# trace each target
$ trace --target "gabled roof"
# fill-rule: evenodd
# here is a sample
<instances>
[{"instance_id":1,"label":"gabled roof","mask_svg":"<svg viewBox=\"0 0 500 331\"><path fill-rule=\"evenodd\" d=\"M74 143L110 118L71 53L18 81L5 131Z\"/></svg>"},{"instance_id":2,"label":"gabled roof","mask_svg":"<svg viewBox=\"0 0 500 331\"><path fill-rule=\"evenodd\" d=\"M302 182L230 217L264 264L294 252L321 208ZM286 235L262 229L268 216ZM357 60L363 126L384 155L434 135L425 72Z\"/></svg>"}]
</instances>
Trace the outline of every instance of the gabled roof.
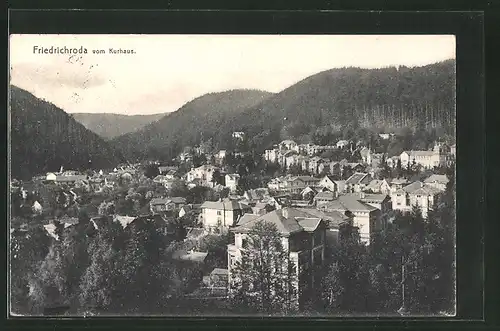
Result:
<instances>
[{"instance_id":1,"label":"gabled roof","mask_svg":"<svg viewBox=\"0 0 500 331\"><path fill-rule=\"evenodd\" d=\"M325 192L319 192L314 198L314 200L323 199L327 199L331 200L335 199L335 193L327 191Z\"/></svg>"},{"instance_id":2,"label":"gabled roof","mask_svg":"<svg viewBox=\"0 0 500 331\"><path fill-rule=\"evenodd\" d=\"M304 231L314 231L320 223L322 219L313 214L309 214L301 209L291 208L286 207L280 210L276 210L263 215L251 215L244 219L244 222L238 222L238 225L231 231L244 233L250 231L256 223L262 221L274 224L282 235L286 236L293 233ZM240 220L243 219L244 215Z\"/></svg>"},{"instance_id":3,"label":"gabled roof","mask_svg":"<svg viewBox=\"0 0 500 331\"><path fill-rule=\"evenodd\" d=\"M378 209L365 203L361 201L360 195L343 195L338 197L338 199L332 201L324 205L323 207L328 210L333 210L345 212L345 211L358 212L370 212Z\"/></svg>"},{"instance_id":4,"label":"gabled roof","mask_svg":"<svg viewBox=\"0 0 500 331\"><path fill-rule=\"evenodd\" d=\"M228 269L216 268L214 268L210 274L213 275L219 275L228 276L229 274L229 273Z\"/></svg>"},{"instance_id":5,"label":"gabled roof","mask_svg":"<svg viewBox=\"0 0 500 331\"><path fill-rule=\"evenodd\" d=\"M297 144L292 140L284 140L279 144Z\"/></svg>"},{"instance_id":6,"label":"gabled roof","mask_svg":"<svg viewBox=\"0 0 500 331\"><path fill-rule=\"evenodd\" d=\"M404 178L396 178L391 180L391 184L398 185L404 184L408 183L408 180Z\"/></svg>"},{"instance_id":7,"label":"gabled roof","mask_svg":"<svg viewBox=\"0 0 500 331\"><path fill-rule=\"evenodd\" d=\"M167 198L154 198L150 200L150 205L166 204L170 202L171 202L171 200Z\"/></svg>"},{"instance_id":8,"label":"gabled roof","mask_svg":"<svg viewBox=\"0 0 500 331\"><path fill-rule=\"evenodd\" d=\"M207 201L202 204L201 208L204 209L227 210L229 211L234 210L239 210L251 208L249 206L234 200L224 199L226 200L220 201Z\"/></svg>"},{"instance_id":9,"label":"gabled roof","mask_svg":"<svg viewBox=\"0 0 500 331\"><path fill-rule=\"evenodd\" d=\"M262 215L247 213L243 215L238 219L237 226L243 225L261 216Z\"/></svg>"},{"instance_id":10,"label":"gabled roof","mask_svg":"<svg viewBox=\"0 0 500 331\"><path fill-rule=\"evenodd\" d=\"M301 227L305 230L303 231L311 232L315 231L321 221L321 218L312 217L306 218L297 217L296 219Z\"/></svg>"},{"instance_id":11,"label":"gabled roof","mask_svg":"<svg viewBox=\"0 0 500 331\"><path fill-rule=\"evenodd\" d=\"M409 155L410 157L413 156L431 156L436 154L436 152L432 151L403 151L403 153L405 153Z\"/></svg>"},{"instance_id":12,"label":"gabled roof","mask_svg":"<svg viewBox=\"0 0 500 331\"><path fill-rule=\"evenodd\" d=\"M386 185L388 183L384 180L386 179L379 180L375 179L371 181L366 188L366 189L370 189L374 190L379 189L379 188L385 181Z\"/></svg>"},{"instance_id":13,"label":"gabled roof","mask_svg":"<svg viewBox=\"0 0 500 331\"><path fill-rule=\"evenodd\" d=\"M423 181L425 182L423 183L434 183L447 184L449 181L448 177L445 175L433 174Z\"/></svg>"},{"instance_id":14,"label":"gabled roof","mask_svg":"<svg viewBox=\"0 0 500 331\"><path fill-rule=\"evenodd\" d=\"M364 194L364 195L361 199L361 201L365 202L369 202L380 203L384 201L388 196L387 194Z\"/></svg>"},{"instance_id":15,"label":"gabled roof","mask_svg":"<svg viewBox=\"0 0 500 331\"><path fill-rule=\"evenodd\" d=\"M350 184L353 185L362 183L367 181L367 177L368 175L368 180L370 180L369 174L356 172L352 175L346 180L346 184Z\"/></svg>"},{"instance_id":16,"label":"gabled roof","mask_svg":"<svg viewBox=\"0 0 500 331\"><path fill-rule=\"evenodd\" d=\"M427 184L425 184L419 181L417 181L408 185L397 191L397 192L402 193L414 194L425 195L435 195L442 192L442 191L438 189Z\"/></svg>"},{"instance_id":17,"label":"gabled roof","mask_svg":"<svg viewBox=\"0 0 500 331\"><path fill-rule=\"evenodd\" d=\"M114 222L119 222L124 229L136 219L136 217L124 216L119 215L115 215L113 219Z\"/></svg>"},{"instance_id":18,"label":"gabled roof","mask_svg":"<svg viewBox=\"0 0 500 331\"><path fill-rule=\"evenodd\" d=\"M344 213L337 211L322 211L317 209L309 208L302 208L301 210L306 213L310 215L310 217L315 217L323 219L326 223L328 228L338 228L340 224L342 224L350 219Z\"/></svg>"},{"instance_id":19,"label":"gabled roof","mask_svg":"<svg viewBox=\"0 0 500 331\"><path fill-rule=\"evenodd\" d=\"M335 180L329 175L325 175L321 180L321 181L326 180L330 181L331 183L335 183Z\"/></svg>"},{"instance_id":20,"label":"gabled roof","mask_svg":"<svg viewBox=\"0 0 500 331\"><path fill-rule=\"evenodd\" d=\"M224 176L226 176L231 180L235 180L240 178L240 175L238 174L227 174Z\"/></svg>"},{"instance_id":21,"label":"gabled roof","mask_svg":"<svg viewBox=\"0 0 500 331\"><path fill-rule=\"evenodd\" d=\"M84 175L57 175L56 177L56 181L59 182L72 182L82 180L86 180L88 176Z\"/></svg>"},{"instance_id":22,"label":"gabled roof","mask_svg":"<svg viewBox=\"0 0 500 331\"><path fill-rule=\"evenodd\" d=\"M234 228L233 227L233 231L238 232L247 232L251 230L259 221L262 221L274 224L279 232L283 235L288 235L292 233L299 232L303 230L297 221L292 217L285 217L284 213L290 208L285 208L280 210L276 210L271 212L252 219L245 223Z\"/></svg>"}]
</instances>

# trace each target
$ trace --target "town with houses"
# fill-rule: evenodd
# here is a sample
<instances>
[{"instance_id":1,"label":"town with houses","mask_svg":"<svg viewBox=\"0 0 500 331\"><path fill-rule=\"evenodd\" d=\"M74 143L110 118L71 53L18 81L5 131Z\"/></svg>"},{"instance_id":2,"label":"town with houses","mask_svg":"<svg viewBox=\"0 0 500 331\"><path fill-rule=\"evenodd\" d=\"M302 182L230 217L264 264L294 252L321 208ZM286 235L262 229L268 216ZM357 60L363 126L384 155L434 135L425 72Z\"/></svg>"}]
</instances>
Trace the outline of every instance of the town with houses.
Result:
<instances>
[{"instance_id":1,"label":"town with houses","mask_svg":"<svg viewBox=\"0 0 500 331\"><path fill-rule=\"evenodd\" d=\"M292 140L283 140L260 155L247 151L211 150L202 145L185 150L172 162L165 164L155 161L144 163L116 165L114 169L79 171L64 168L35 177L30 181L11 180L11 191L17 198L12 198L13 219L11 223L11 236L25 236L29 228L36 226L42 227L51 240L60 240L57 228L61 225L66 232L79 223L78 211L84 206L95 205L87 211L93 230L98 231L111 224L120 224L123 229L131 229L137 221L151 220L163 224L166 233L175 237L173 258L183 263L206 266L212 252L197 245L204 237L222 238L217 263L209 263L199 275L190 280L191 287L183 295L193 301L208 297L226 300L235 289L234 268L246 257L244 253L252 227L260 222L270 223L277 229L288 258L296 267L296 288L314 288L320 281L315 274L316 267L323 265L328 250L334 249L343 241L342 228L348 224L358 229L360 242L369 247L374 236L394 221L397 215L410 213L417 207L425 219L431 210L438 206L450 180L445 170L454 167L456 147L437 140L429 150L408 150L391 157L374 151L370 146L351 140L340 140L332 145L299 144ZM253 158L254 164L265 165L251 169L243 163L245 158ZM298 303L307 299L299 296L307 291L298 291L293 299ZM393 133L380 133L380 140L391 140ZM245 132L233 132L233 139L244 139ZM35 219L39 223L16 221L16 215L25 215L18 220ZM335 155L347 155L347 158L335 159ZM63 212L53 212L56 204ZM264 169L277 169L264 174ZM192 162L202 156L202 162Z\"/></svg>"}]
</instances>

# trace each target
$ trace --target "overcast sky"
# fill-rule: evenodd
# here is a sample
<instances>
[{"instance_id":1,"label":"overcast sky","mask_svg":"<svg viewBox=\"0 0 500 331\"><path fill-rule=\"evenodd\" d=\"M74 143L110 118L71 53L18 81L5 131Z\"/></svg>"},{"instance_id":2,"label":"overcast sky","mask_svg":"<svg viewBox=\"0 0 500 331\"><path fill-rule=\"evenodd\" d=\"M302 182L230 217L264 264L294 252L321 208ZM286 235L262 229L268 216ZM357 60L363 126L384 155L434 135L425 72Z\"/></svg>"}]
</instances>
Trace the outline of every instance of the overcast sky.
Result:
<instances>
[{"instance_id":1,"label":"overcast sky","mask_svg":"<svg viewBox=\"0 0 500 331\"><path fill-rule=\"evenodd\" d=\"M70 35L11 35L10 42L11 83L53 103L69 113L83 112L90 113L150 114L175 111L187 102L206 93L241 88L256 89L278 92L310 75L332 68L350 66L376 68L394 65L420 66L448 59L455 58L455 36L397 36L285 35ZM33 53L33 47L85 47L89 53L80 56ZM109 47L135 50L135 54L108 54ZM105 49L107 54L92 54L95 49Z\"/></svg>"}]
</instances>

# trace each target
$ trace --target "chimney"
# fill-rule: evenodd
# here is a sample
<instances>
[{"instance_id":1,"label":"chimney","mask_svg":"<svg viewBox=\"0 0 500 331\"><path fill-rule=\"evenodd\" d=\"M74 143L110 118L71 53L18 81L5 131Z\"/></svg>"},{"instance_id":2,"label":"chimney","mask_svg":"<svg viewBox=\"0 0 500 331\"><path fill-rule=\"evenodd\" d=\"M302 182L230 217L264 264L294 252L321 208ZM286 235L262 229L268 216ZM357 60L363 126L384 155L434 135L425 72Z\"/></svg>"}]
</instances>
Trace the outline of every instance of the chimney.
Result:
<instances>
[{"instance_id":1,"label":"chimney","mask_svg":"<svg viewBox=\"0 0 500 331\"><path fill-rule=\"evenodd\" d=\"M365 198L365 192L360 192L360 198L363 199Z\"/></svg>"},{"instance_id":2,"label":"chimney","mask_svg":"<svg viewBox=\"0 0 500 331\"><path fill-rule=\"evenodd\" d=\"M281 211L282 215L284 218L288 218L288 208L282 208Z\"/></svg>"}]
</instances>

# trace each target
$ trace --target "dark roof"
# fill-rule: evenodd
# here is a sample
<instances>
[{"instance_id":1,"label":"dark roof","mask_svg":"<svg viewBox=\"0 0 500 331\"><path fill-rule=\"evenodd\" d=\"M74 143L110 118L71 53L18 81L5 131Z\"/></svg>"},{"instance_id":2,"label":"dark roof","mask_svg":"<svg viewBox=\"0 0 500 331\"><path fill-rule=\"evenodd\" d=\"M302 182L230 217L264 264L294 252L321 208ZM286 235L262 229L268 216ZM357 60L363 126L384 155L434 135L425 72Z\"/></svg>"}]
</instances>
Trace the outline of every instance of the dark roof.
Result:
<instances>
[{"instance_id":1,"label":"dark roof","mask_svg":"<svg viewBox=\"0 0 500 331\"><path fill-rule=\"evenodd\" d=\"M359 212L369 212L378 209L365 203L361 201L360 195L343 195L338 197L338 199L332 201L324 205L323 207L328 210L344 211Z\"/></svg>"},{"instance_id":2,"label":"dark roof","mask_svg":"<svg viewBox=\"0 0 500 331\"><path fill-rule=\"evenodd\" d=\"M286 236L293 233L304 231L314 231L321 221L321 218L316 217L316 216L295 208L285 208L273 211L263 215L251 215L246 218L244 222L237 222L240 224L231 230L235 232L246 232L252 229L255 224L261 221L268 222L274 224L280 233Z\"/></svg>"},{"instance_id":3,"label":"dark roof","mask_svg":"<svg viewBox=\"0 0 500 331\"><path fill-rule=\"evenodd\" d=\"M314 200L321 199L328 199L332 200L335 199L335 193L327 191L325 192L321 192L317 194L314 198Z\"/></svg>"},{"instance_id":4,"label":"dark roof","mask_svg":"<svg viewBox=\"0 0 500 331\"><path fill-rule=\"evenodd\" d=\"M204 209L228 210L239 210L246 209L250 208L250 207L242 203L232 200L226 199L223 201L206 201L206 202L202 204L201 208Z\"/></svg>"},{"instance_id":5,"label":"dark roof","mask_svg":"<svg viewBox=\"0 0 500 331\"><path fill-rule=\"evenodd\" d=\"M445 175L433 174L423 181L425 182L423 183L436 183L447 184L449 181L448 177Z\"/></svg>"},{"instance_id":6,"label":"dark roof","mask_svg":"<svg viewBox=\"0 0 500 331\"><path fill-rule=\"evenodd\" d=\"M370 174L362 173L354 173L353 175L346 180L346 184L368 184L371 180L371 176L368 175Z\"/></svg>"}]
</instances>

